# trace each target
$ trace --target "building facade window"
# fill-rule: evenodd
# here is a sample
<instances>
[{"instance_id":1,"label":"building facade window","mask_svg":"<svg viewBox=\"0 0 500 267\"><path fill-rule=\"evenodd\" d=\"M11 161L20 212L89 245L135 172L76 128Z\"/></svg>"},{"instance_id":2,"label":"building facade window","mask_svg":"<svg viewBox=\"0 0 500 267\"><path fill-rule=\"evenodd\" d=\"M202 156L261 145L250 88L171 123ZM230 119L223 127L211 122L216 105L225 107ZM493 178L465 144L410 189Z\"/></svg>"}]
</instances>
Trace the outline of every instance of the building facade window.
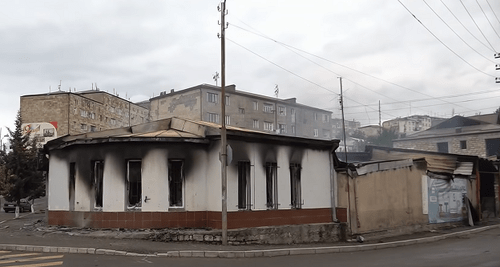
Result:
<instances>
[{"instance_id":1,"label":"building facade window","mask_svg":"<svg viewBox=\"0 0 500 267\"><path fill-rule=\"evenodd\" d=\"M287 129L286 124L279 124L278 127L279 129L279 133L284 134L286 134L287 133Z\"/></svg>"},{"instance_id":2,"label":"building facade window","mask_svg":"<svg viewBox=\"0 0 500 267\"><path fill-rule=\"evenodd\" d=\"M141 160L127 160L127 194L128 208L138 208L142 206L142 164Z\"/></svg>"},{"instance_id":3,"label":"building facade window","mask_svg":"<svg viewBox=\"0 0 500 267\"><path fill-rule=\"evenodd\" d=\"M259 101L253 101L253 108L254 110L258 110L258 105L259 107L258 102Z\"/></svg>"},{"instance_id":4,"label":"building facade window","mask_svg":"<svg viewBox=\"0 0 500 267\"><path fill-rule=\"evenodd\" d=\"M231 96L227 95L225 97L225 104L226 106L230 106L230 97Z\"/></svg>"},{"instance_id":5,"label":"building facade window","mask_svg":"<svg viewBox=\"0 0 500 267\"><path fill-rule=\"evenodd\" d=\"M274 129L273 125L275 125L271 122L268 122L264 121L264 130L269 131L273 131L273 127Z\"/></svg>"},{"instance_id":6,"label":"building facade window","mask_svg":"<svg viewBox=\"0 0 500 267\"><path fill-rule=\"evenodd\" d=\"M318 113L314 112L313 115L314 120L317 121L318 119Z\"/></svg>"},{"instance_id":7,"label":"building facade window","mask_svg":"<svg viewBox=\"0 0 500 267\"><path fill-rule=\"evenodd\" d=\"M169 160L168 164L169 194L169 207L183 207L183 192L184 176L184 172L183 168L184 162L183 160Z\"/></svg>"},{"instance_id":8,"label":"building facade window","mask_svg":"<svg viewBox=\"0 0 500 267\"><path fill-rule=\"evenodd\" d=\"M323 131L323 137L326 138L330 138L330 130L326 129L321 130Z\"/></svg>"},{"instance_id":9,"label":"building facade window","mask_svg":"<svg viewBox=\"0 0 500 267\"><path fill-rule=\"evenodd\" d=\"M239 108L238 110L240 114L245 114L245 109L243 108Z\"/></svg>"},{"instance_id":10,"label":"building facade window","mask_svg":"<svg viewBox=\"0 0 500 267\"><path fill-rule=\"evenodd\" d=\"M208 122L219 123L219 114L215 113L207 113L207 120Z\"/></svg>"},{"instance_id":11,"label":"building facade window","mask_svg":"<svg viewBox=\"0 0 500 267\"><path fill-rule=\"evenodd\" d=\"M291 127L292 134L296 134L296 128L293 124Z\"/></svg>"},{"instance_id":12,"label":"building facade window","mask_svg":"<svg viewBox=\"0 0 500 267\"><path fill-rule=\"evenodd\" d=\"M273 162L267 162L266 165L266 207L269 209L278 209L278 198L277 177L277 163Z\"/></svg>"},{"instance_id":13,"label":"building facade window","mask_svg":"<svg viewBox=\"0 0 500 267\"><path fill-rule=\"evenodd\" d=\"M448 146L448 142L439 142L441 143L437 143L437 148L438 152L443 153L449 153Z\"/></svg>"},{"instance_id":14,"label":"building facade window","mask_svg":"<svg viewBox=\"0 0 500 267\"><path fill-rule=\"evenodd\" d=\"M315 136L313 137L319 137L319 129L314 129L313 135Z\"/></svg>"},{"instance_id":15,"label":"building facade window","mask_svg":"<svg viewBox=\"0 0 500 267\"><path fill-rule=\"evenodd\" d=\"M214 103L218 103L218 94L214 93L207 92L207 102Z\"/></svg>"},{"instance_id":16,"label":"building facade window","mask_svg":"<svg viewBox=\"0 0 500 267\"><path fill-rule=\"evenodd\" d=\"M324 123L330 122L329 121L329 115L327 114L323 114L322 119Z\"/></svg>"},{"instance_id":17,"label":"building facade window","mask_svg":"<svg viewBox=\"0 0 500 267\"><path fill-rule=\"evenodd\" d=\"M460 148L463 149L467 149L467 142L465 140L461 140L463 141L460 141Z\"/></svg>"},{"instance_id":18,"label":"building facade window","mask_svg":"<svg viewBox=\"0 0 500 267\"><path fill-rule=\"evenodd\" d=\"M282 106L278 106L278 114L281 116L286 116L286 107Z\"/></svg>"},{"instance_id":19,"label":"building facade window","mask_svg":"<svg viewBox=\"0 0 500 267\"><path fill-rule=\"evenodd\" d=\"M96 132L97 130L96 126L91 125L90 128L90 132Z\"/></svg>"},{"instance_id":20,"label":"building facade window","mask_svg":"<svg viewBox=\"0 0 500 267\"><path fill-rule=\"evenodd\" d=\"M96 161L91 161L91 180L93 184L92 187L93 187L94 195L94 208L102 208L103 206L103 181L104 165L104 161L100 160L94 160Z\"/></svg>"},{"instance_id":21,"label":"building facade window","mask_svg":"<svg viewBox=\"0 0 500 267\"><path fill-rule=\"evenodd\" d=\"M251 210L251 193L250 170L250 161L239 161L238 164L238 209L243 210Z\"/></svg>"},{"instance_id":22,"label":"building facade window","mask_svg":"<svg viewBox=\"0 0 500 267\"><path fill-rule=\"evenodd\" d=\"M80 113L81 117L87 117L87 111L85 110L80 109Z\"/></svg>"},{"instance_id":23,"label":"building facade window","mask_svg":"<svg viewBox=\"0 0 500 267\"><path fill-rule=\"evenodd\" d=\"M230 123L231 119L230 121L230 117L231 116L227 115L225 117L225 123L226 125L230 125Z\"/></svg>"},{"instance_id":24,"label":"building facade window","mask_svg":"<svg viewBox=\"0 0 500 267\"><path fill-rule=\"evenodd\" d=\"M255 129L259 129L259 120L254 119L253 122L253 128Z\"/></svg>"},{"instance_id":25,"label":"building facade window","mask_svg":"<svg viewBox=\"0 0 500 267\"><path fill-rule=\"evenodd\" d=\"M487 157L496 155L497 157L500 156L500 138L495 138L493 139L485 139L486 151L486 155Z\"/></svg>"},{"instance_id":26,"label":"building facade window","mask_svg":"<svg viewBox=\"0 0 500 267\"><path fill-rule=\"evenodd\" d=\"M290 205L292 208L299 209L302 207L301 194L301 165L292 163L291 165L290 163L290 174L291 196L291 203Z\"/></svg>"},{"instance_id":27,"label":"building facade window","mask_svg":"<svg viewBox=\"0 0 500 267\"><path fill-rule=\"evenodd\" d=\"M263 106L263 112L266 113L273 113L273 105L271 104L264 103Z\"/></svg>"}]
</instances>

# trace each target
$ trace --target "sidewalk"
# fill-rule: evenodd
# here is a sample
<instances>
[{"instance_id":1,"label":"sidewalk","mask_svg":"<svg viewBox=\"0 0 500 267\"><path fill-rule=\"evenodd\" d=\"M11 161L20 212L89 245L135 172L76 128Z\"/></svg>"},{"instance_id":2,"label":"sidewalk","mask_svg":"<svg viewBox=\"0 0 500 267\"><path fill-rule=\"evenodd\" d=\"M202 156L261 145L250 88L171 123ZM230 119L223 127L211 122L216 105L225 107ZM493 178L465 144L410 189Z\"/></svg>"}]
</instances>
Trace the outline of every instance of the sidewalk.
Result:
<instances>
[{"instance_id":1,"label":"sidewalk","mask_svg":"<svg viewBox=\"0 0 500 267\"><path fill-rule=\"evenodd\" d=\"M226 246L192 242L156 242L144 239L155 230L136 231L104 230L95 230L45 226L43 221L45 216L42 212L34 214L22 214L20 219L0 221L0 250L27 251L61 253L72 253L118 255L156 257L218 257L225 258L248 257L260 257L349 252L390 248L415 244L432 242L448 238L468 235L495 228L500 228L500 222L499 218L491 219L482 225L471 227L462 226L450 229L425 232L387 238L371 238L363 243L347 242L312 244L272 245L248 245Z\"/></svg>"}]
</instances>

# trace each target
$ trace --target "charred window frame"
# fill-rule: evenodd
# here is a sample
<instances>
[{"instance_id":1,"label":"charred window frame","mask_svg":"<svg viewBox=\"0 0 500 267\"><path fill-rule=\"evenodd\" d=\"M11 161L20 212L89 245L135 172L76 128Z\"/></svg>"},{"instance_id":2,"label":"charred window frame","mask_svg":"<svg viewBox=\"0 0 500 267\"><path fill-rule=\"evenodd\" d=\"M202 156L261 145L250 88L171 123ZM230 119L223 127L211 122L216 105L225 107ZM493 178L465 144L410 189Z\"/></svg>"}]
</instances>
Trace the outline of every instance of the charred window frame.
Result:
<instances>
[{"instance_id":1,"label":"charred window frame","mask_svg":"<svg viewBox=\"0 0 500 267\"><path fill-rule=\"evenodd\" d=\"M250 161L239 161L238 164L238 209L243 210L251 210L251 191L250 168Z\"/></svg>"},{"instance_id":2,"label":"charred window frame","mask_svg":"<svg viewBox=\"0 0 500 267\"><path fill-rule=\"evenodd\" d=\"M268 209L278 209L279 204L278 203L278 199L277 176L277 170L278 168L277 163L273 162L267 162L265 166L266 172L266 205Z\"/></svg>"},{"instance_id":3,"label":"charred window frame","mask_svg":"<svg viewBox=\"0 0 500 267\"><path fill-rule=\"evenodd\" d=\"M290 174L291 196L291 203L290 205L292 208L299 209L302 207L301 196L301 165L299 164L294 163L290 164Z\"/></svg>"},{"instance_id":4,"label":"charred window frame","mask_svg":"<svg viewBox=\"0 0 500 267\"><path fill-rule=\"evenodd\" d=\"M74 210L75 202L75 194L76 174L76 163L74 162L70 162L69 169L69 193L68 198L69 196L69 201L70 211L72 211Z\"/></svg>"},{"instance_id":5,"label":"charred window frame","mask_svg":"<svg viewBox=\"0 0 500 267\"><path fill-rule=\"evenodd\" d=\"M169 191L169 207L183 207L184 203L183 202L183 195L184 173L184 160L168 160L168 169Z\"/></svg>"},{"instance_id":6,"label":"charred window frame","mask_svg":"<svg viewBox=\"0 0 500 267\"><path fill-rule=\"evenodd\" d=\"M91 177L93 185L94 191L94 208L98 208L99 209L103 207L103 179L104 165L104 161L102 160L94 160L92 161L91 162Z\"/></svg>"},{"instance_id":7,"label":"charred window frame","mask_svg":"<svg viewBox=\"0 0 500 267\"><path fill-rule=\"evenodd\" d=\"M142 207L142 160L127 160L127 200L128 208L138 208Z\"/></svg>"}]
</instances>

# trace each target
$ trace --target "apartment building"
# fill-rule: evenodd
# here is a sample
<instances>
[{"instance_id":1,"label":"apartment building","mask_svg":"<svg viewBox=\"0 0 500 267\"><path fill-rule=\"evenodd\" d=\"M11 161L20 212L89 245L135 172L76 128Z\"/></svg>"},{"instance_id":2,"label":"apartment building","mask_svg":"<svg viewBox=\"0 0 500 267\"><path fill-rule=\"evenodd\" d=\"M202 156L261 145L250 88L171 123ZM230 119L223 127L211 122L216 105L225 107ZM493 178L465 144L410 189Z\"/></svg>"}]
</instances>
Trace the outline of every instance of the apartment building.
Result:
<instances>
[{"instance_id":1,"label":"apartment building","mask_svg":"<svg viewBox=\"0 0 500 267\"><path fill-rule=\"evenodd\" d=\"M413 115L406 117L401 117L383 122L382 125L383 129L391 130L400 136L404 136L407 134L411 134L417 132L426 130L435 125L436 125L445 120L445 119L423 115Z\"/></svg>"},{"instance_id":2,"label":"apartment building","mask_svg":"<svg viewBox=\"0 0 500 267\"><path fill-rule=\"evenodd\" d=\"M332 139L331 115L330 111L312 107L297 103L295 98L285 99L274 98L237 90L235 85L225 86L225 98L226 112L225 121L227 125L276 133L283 135L323 139ZM163 92L158 96L150 99L151 115L151 120L157 120L175 116L195 120L199 120L221 124L221 87L201 83L201 85L178 91Z\"/></svg>"},{"instance_id":3,"label":"apartment building","mask_svg":"<svg viewBox=\"0 0 500 267\"><path fill-rule=\"evenodd\" d=\"M64 135L98 131L149 122L149 110L146 108L109 93L97 90L88 90L90 91L72 92L57 91L49 93L33 95L25 95L20 97L20 109L24 132L37 139L39 143L43 144L50 140Z\"/></svg>"}]
</instances>

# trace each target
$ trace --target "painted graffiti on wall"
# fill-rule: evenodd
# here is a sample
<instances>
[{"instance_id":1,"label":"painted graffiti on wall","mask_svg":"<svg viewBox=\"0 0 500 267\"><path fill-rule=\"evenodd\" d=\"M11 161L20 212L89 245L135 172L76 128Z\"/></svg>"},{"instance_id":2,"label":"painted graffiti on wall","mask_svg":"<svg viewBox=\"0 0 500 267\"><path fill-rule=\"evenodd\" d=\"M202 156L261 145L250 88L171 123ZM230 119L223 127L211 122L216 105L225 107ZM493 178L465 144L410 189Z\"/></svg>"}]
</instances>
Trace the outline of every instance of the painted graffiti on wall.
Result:
<instances>
[{"instance_id":1,"label":"painted graffiti on wall","mask_svg":"<svg viewBox=\"0 0 500 267\"><path fill-rule=\"evenodd\" d=\"M462 210L464 207L463 200L463 196L467 194L467 186L466 179L452 179L448 180L442 179L436 179L428 178L428 209L429 223L457 222L463 220L463 216Z\"/></svg>"},{"instance_id":2,"label":"painted graffiti on wall","mask_svg":"<svg viewBox=\"0 0 500 267\"><path fill-rule=\"evenodd\" d=\"M38 123L28 123L22 124L23 135L30 135L30 139L35 139L38 144L43 145L49 141L53 139L57 138L57 122L49 122L51 123L43 122Z\"/></svg>"}]
</instances>

